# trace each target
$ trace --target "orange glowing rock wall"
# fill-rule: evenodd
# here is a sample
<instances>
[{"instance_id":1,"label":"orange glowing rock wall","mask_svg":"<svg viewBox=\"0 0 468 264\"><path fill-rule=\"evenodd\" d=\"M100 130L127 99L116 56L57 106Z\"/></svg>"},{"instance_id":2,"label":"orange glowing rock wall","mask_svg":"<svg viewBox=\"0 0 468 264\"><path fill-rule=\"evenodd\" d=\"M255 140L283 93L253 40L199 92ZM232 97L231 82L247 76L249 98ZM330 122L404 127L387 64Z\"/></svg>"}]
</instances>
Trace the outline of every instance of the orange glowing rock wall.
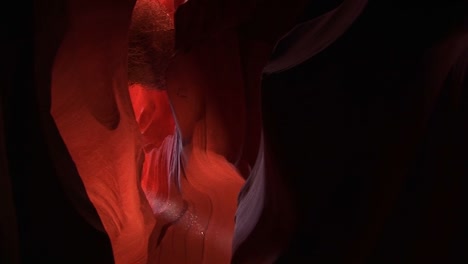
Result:
<instances>
[{"instance_id":1,"label":"orange glowing rock wall","mask_svg":"<svg viewBox=\"0 0 468 264\"><path fill-rule=\"evenodd\" d=\"M4 52L0 116L0 178L1 184L0 263L175 263L266 263L468 263L466 216L468 128L468 30L466 1L440 1L438 7L427 1L305 0L101 0L40 0L34 1L34 27L20 24L30 14L23 8L7 9L7 20L22 30L7 30Z\"/></svg>"},{"instance_id":2,"label":"orange glowing rock wall","mask_svg":"<svg viewBox=\"0 0 468 264\"><path fill-rule=\"evenodd\" d=\"M89 195L110 238L116 263L226 263L230 262L237 198L241 187L252 168L264 165L255 165L260 148L261 121L260 112L260 76L275 41L291 24L298 7L284 13L278 4L270 4L258 9L250 2L228 1L224 7L213 2L139 0L133 10L135 1L104 2L98 3L69 0L69 24L55 60L52 83L52 114ZM175 21L175 49L166 71L164 66L170 43L171 22L164 17L164 12ZM255 20L254 15L275 21L275 15L283 20L273 28L265 27L263 20ZM151 31L154 22L155 32L146 43L145 30ZM127 44L134 42L145 45L141 50ZM133 26L140 27L140 32L129 31ZM252 28L244 25L245 21L255 24ZM153 60L160 65L153 65L144 60ZM127 71L132 80L128 88ZM127 65L128 51L130 58L130 69ZM132 9L136 23L132 24ZM248 236L249 229L240 236Z\"/></svg>"},{"instance_id":3,"label":"orange glowing rock wall","mask_svg":"<svg viewBox=\"0 0 468 264\"><path fill-rule=\"evenodd\" d=\"M52 84L52 114L83 181L87 192L98 213L111 240L116 263L228 263L231 255L231 244L238 193L243 181L235 166L226 159L233 161L239 157L243 131L243 105L239 91L243 91L240 62L233 37L225 36L213 46L202 45L197 51L177 56L170 65L167 88L168 93L136 84L129 88L127 84L127 63L128 35L133 3L126 1L97 5L93 2L69 1L70 25L62 42L55 60Z\"/></svg>"},{"instance_id":4,"label":"orange glowing rock wall","mask_svg":"<svg viewBox=\"0 0 468 264\"><path fill-rule=\"evenodd\" d=\"M52 77L52 104L51 111L61 135L73 159L90 198L97 210L105 229L111 240L116 263L146 263L149 234L156 221L140 186L140 169L144 159L139 127L134 116L127 85L127 29L131 20L132 1L114 2L100 6L91 1L69 1L69 27L56 57Z\"/></svg>"}]
</instances>

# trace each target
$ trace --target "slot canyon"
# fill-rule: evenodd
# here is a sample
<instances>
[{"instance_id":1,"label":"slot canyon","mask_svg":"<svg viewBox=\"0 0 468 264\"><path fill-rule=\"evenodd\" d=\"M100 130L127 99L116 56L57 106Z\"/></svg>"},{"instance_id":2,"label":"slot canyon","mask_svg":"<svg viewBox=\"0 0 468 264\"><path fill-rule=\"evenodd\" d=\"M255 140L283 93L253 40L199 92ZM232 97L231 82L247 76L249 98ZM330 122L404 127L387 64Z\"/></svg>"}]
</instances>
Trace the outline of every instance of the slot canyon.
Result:
<instances>
[{"instance_id":1,"label":"slot canyon","mask_svg":"<svg viewBox=\"0 0 468 264\"><path fill-rule=\"evenodd\" d=\"M468 0L403 1L397 0L99 0L37 0L5 9L0 115L0 263L173 264L268 264L273 263L366 264L411 264L468 263Z\"/></svg>"}]
</instances>

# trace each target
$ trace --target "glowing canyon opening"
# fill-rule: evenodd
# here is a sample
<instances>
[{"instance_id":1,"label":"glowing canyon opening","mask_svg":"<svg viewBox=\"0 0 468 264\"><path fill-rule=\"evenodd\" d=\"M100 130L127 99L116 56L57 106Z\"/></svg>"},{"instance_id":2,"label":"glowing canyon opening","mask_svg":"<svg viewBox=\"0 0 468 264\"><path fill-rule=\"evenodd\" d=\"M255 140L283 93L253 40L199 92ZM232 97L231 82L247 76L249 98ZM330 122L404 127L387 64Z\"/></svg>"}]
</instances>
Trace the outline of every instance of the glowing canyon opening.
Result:
<instances>
[{"instance_id":1,"label":"glowing canyon opening","mask_svg":"<svg viewBox=\"0 0 468 264\"><path fill-rule=\"evenodd\" d=\"M235 165L242 162L239 147L242 143L245 115L242 94L242 76L235 36L228 33L218 38L229 46L218 44L210 45L208 40L189 51L176 53L173 15L175 8L171 1L139 0L132 11L130 4L125 2L101 8L90 5L88 10L71 9L76 15L72 21L73 29L67 32L55 60L52 84L52 114L62 137L75 163L88 195L95 208L110 239L116 263L230 263L232 240L238 192L244 181ZM216 61L221 55L223 61Z\"/></svg>"},{"instance_id":2,"label":"glowing canyon opening","mask_svg":"<svg viewBox=\"0 0 468 264\"><path fill-rule=\"evenodd\" d=\"M31 13L21 6L4 13L15 29L6 30L0 98L0 263L196 264L345 263L368 264L403 263L468 263L466 216L468 181L468 92L468 8L466 0L436 0L437 6L426 1L368 0L311 1L307 0L37 0ZM21 24L32 14L34 25Z\"/></svg>"}]
</instances>

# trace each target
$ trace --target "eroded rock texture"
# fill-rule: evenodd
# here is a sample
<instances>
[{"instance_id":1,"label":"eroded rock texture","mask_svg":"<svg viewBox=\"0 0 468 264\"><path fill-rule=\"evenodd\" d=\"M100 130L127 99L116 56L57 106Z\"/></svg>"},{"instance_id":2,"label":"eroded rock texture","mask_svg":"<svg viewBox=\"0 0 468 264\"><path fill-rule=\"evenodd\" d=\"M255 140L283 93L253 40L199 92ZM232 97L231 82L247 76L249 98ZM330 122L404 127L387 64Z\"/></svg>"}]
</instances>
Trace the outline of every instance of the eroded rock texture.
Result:
<instances>
[{"instance_id":1,"label":"eroded rock texture","mask_svg":"<svg viewBox=\"0 0 468 264\"><path fill-rule=\"evenodd\" d=\"M117 3L108 8L80 3L77 8L72 1L69 6L71 25L62 42L55 59L52 83L52 115L76 165L87 192L97 211L111 242L116 263L226 263L230 262L237 196L243 180L234 164L240 159L244 128L243 81L237 40L235 31L214 35L192 46L190 51L180 51L174 56L172 41L174 36L170 13L157 1L139 1L134 11L132 2ZM132 9L135 15L131 22Z\"/></svg>"},{"instance_id":2,"label":"eroded rock texture","mask_svg":"<svg viewBox=\"0 0 468 264\"><path fill-rule=\"evenodd\" d=\"M36 1L34 38L8 32L11 42L4 43L6 72L0 112L1 189L0 262L10 263L149 263L195 263L468 263L466 215L468 128L466 81L468 56L467 1L440 2L438 6L423 2L346 0L342 1L272 0L192 0L186 1L156 0L56 0L48 2ZM34 62L27 60L26 41L33 41Z\"/></svg>"}]
</instances>

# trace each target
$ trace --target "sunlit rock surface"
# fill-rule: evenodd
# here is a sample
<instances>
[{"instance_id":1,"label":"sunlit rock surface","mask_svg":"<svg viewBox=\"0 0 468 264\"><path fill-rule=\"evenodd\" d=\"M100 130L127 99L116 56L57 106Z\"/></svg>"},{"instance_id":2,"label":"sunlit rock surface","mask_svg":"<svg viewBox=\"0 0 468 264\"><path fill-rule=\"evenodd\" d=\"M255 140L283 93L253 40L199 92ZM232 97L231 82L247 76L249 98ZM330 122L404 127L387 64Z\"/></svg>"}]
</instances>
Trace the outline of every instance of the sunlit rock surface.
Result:
<instances>
[{"instance_id":1,"label":"sunlit rock surface","mask_svg":"<svg viewBox=\"0 0 468 264\"><path fill-rule=\"evenodd\" d=\"M79 9L72 0L69 9L71 21L55 60L52 83L52 114L77 168L81 178L110 238L116 263L229 263L231 255L231 244L238 193L243 181L235 166L225 158L234 160L240 151L235 148L240 144L237 131L243 128L242 123L236 124L237 113L243 110L242 101L233 100L242 89L240 61L235 48L232 54L226 53L235 43L229 35L212 45L208 42L186 55L178 55L171 65L166 91L158 91L164 83L150 78L140 84L127 85L127 55L132 3L123 1L108 7L103 7L81 2ZM129 65L141 70L151 63L141 66ZM156 47L161 39L152 39ZM210 56L218 48L218 56ZM140 80L136 72L131 78ZM229 63L237 59L238 65ZM161 29L170 32L170 27ZM140 72L145 77L150 73ZM161 51L161 55L172 56Z\"/></svg>"},{"instance_id":2,"label":"sunlit rock surface","mask_svg":"<svg viewBox=\"0 0 468 264\"><path fill-rule=\"evenodd\" d=\"M260 0L256 1L153 1L100 1L55 0L35 3L34 62L27 62L26 37L6 32L12 42L5 42L5 92L1 92L0 136L2 212L0 261L32 263L66 263L72 260L88 263L467 263L466 195L468 114L466 88L467 60L466 1L444 2L442 7L419 1L301 1Z\"/></svg>"}]
</instances>

